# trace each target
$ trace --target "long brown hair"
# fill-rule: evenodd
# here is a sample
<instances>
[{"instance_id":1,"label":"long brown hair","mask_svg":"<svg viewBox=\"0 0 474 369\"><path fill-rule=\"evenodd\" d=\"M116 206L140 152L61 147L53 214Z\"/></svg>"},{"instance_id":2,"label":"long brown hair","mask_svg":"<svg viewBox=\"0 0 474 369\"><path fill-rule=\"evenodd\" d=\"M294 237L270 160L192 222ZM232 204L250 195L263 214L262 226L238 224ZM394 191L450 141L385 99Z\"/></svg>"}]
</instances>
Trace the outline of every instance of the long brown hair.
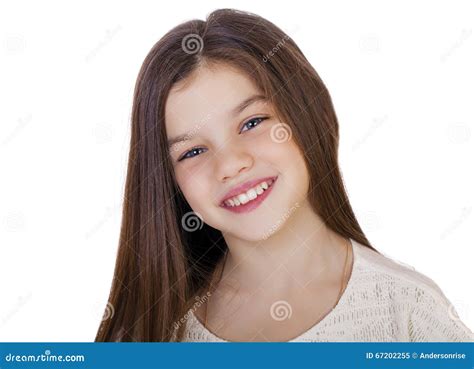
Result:
<instances>
[{"instance_id":1,"label":"long brown hair","mask_svg":"<svg viewBox=\"0 0 474 369\"><path fill-rule=\"evenodd\" d=\"M132 113L132 128L119 247L108 306L114 313L102 320L95 341L181 341L184 331L183 317L201 293L209 288L217 270L216 266L226 254L227 246L221 232L205 224L193 232L187 232L182 226L183 216L192 210L177 185L170 157L164 120L165 104L170 90L175 83L185 79L203 63L227 63L251 77L276 109L281 119L290 126L292 135L304 156L310 175L310 188L308 200L315 212L329 228L343 237L352 239L376 251L370 244L356 219L347 196L338 164L338 122L329 93L320 77L291 38L271 22L255 14L231 9L219 9L209 14L206 20L191 20L177 26L162 37L152 48L144 60L135 85Z\"/></svg>"}]
</instances>

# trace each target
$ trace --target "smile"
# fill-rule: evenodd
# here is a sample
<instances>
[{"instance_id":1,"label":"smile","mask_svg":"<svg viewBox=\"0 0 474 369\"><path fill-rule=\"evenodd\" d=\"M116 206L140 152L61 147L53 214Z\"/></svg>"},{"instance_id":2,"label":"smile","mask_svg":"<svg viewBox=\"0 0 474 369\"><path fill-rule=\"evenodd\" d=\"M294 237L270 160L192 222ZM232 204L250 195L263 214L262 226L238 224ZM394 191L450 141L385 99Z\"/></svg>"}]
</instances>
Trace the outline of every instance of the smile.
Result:
<instances>
[{"instance_id":1,"label":"smile","mask_svg":"<svg viewBox=\"0 0 474 369\"><path fill-rule=\"evenodd\" d=\"M246 191L223 202L222 207L227 210L238 213L247 212L252 210L258 207L266 198L272 190L275 182L277 181L278 177L263 181L259 184Z\"/></svg>"}]
</instances>

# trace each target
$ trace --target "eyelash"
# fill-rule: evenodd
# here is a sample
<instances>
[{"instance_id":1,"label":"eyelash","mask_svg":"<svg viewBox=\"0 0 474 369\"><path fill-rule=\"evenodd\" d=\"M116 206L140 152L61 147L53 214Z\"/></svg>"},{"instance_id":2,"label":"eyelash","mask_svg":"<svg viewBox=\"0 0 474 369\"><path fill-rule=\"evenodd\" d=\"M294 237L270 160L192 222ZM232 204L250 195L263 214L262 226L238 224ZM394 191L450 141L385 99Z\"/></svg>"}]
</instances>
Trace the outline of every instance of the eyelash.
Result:
<instances>
[{"instance_id":1,"label":"eyelash","mask_svg":"<svg viewBox=\"0 0 474 369\"><path fill-rule=\"evenodd\" d=\"M246 126L248 123L259 120L258 121L260 122L257 125L252 128L247 129L247 131L251 130L262 123L265 120L269 118L267 117L256 117L247 121L243 124L242 128ZM186 157L188 154L194 151L202 149L203 148L197 147L191 149L185 153L176 161L179 161L177 162L194 157L198 155L189 156L191 157ZM242 131L243 130L239 131L242 132Z\"/></svg>"}]
</instances>

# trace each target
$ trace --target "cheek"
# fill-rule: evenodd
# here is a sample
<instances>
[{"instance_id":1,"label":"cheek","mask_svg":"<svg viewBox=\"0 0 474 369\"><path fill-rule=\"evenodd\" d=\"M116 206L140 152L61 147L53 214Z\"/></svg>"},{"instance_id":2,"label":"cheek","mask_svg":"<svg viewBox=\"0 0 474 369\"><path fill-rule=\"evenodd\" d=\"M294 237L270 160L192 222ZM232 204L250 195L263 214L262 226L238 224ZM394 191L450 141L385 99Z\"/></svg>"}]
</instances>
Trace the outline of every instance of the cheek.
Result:
<instances>
[{"instance_id":1,"label":"cheek","mask_svg":"<svg viewBox=\"0 0 474 369\"><path fill-rule=\"evenodd\" d=\"M255 161L262 159L270 164L274 165L279 164L286 160L289 152L289 147L288 142L279 142L275 137L275 131L276 123L274 124L269 124L262 129L257 133L253 133L253 136L246 142L249 152L255 153Z\"/></svg>"},{"instance_id":2,"label":"cheek","mask_svg":"<svg viewBox=\"0 0 474 369\"><path fill-rule=\"evenodd\" d=\"M177 183L187 201L193 210L200 212L205 202L209 200L209 178L207 173L203 170L192 171L188 169L177 168L175 172Z\"/></svg>"},{"instance_id":3,"label":"cheek","mask_svg":"<svg viewBox=\"0 0 474 369\"><path fill-rule=\"evenodd\" d=\"M291 139L285 142L275 142L271 140L263 144L259 145L259 150L262 158L276 168L276 170L280 172L288 189L291 189L292 197L302 199L305 197L309 188L309 173L307 165L305 161L304 155L293 139Z\"/></svg>"},{"instance_id":4,"label":"cheek","mask_svg":"<svg viewBox=\"0 0 474 369\"><path fill-rule=\"evenodd\" d=\"M307 168L303 152L300 149L297 145L294 140L290 140L286 145L285 151L287 152L286 156L286 160L290 163L293 168L294 166L295 171L301 171L301 173L307 173Z\"/></svg>"},{"instance_id":5,"label":"cheek","mask_svg":"<svg viewBox=\"0 0 474 369\"><path fill-rule=\"evenodd\" d=\"M295 142L289 135L278 126L272 125L267 129L252 140L249 147L257 156L256 161L259 157L281 169L289 167L295 171L305 169L306 167L303 156Z\"/></svg>"}]
</instances>

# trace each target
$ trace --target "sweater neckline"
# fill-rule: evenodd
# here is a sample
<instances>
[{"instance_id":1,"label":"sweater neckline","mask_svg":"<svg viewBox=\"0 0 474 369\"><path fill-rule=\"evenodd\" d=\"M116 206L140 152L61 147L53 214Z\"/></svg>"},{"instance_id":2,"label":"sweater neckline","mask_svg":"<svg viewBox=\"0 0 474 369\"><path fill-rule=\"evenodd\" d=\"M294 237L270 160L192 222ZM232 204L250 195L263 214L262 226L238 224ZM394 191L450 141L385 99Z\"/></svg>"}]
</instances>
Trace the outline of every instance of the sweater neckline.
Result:
<instances>
[{"instance_id":1,"label":"sweater neckline","mask_svg":"<svg viewBox=\"0 0 474 369\"><path fill-rule=\"evenodd\" d=\"M351 238L349 238L352 249L353 261L349 279L339 299L330 311L318 321L302 333L286 342L294 342L310 334L318 329L336 313L346 301L353 287L359 264L359 243ZM196 317L192 308L190 318L195 322L194 326L198 328L202 334L212 338L212 341L231 342L235 342L223 339L212 332Z\"/></svg>"}]
</instances>

